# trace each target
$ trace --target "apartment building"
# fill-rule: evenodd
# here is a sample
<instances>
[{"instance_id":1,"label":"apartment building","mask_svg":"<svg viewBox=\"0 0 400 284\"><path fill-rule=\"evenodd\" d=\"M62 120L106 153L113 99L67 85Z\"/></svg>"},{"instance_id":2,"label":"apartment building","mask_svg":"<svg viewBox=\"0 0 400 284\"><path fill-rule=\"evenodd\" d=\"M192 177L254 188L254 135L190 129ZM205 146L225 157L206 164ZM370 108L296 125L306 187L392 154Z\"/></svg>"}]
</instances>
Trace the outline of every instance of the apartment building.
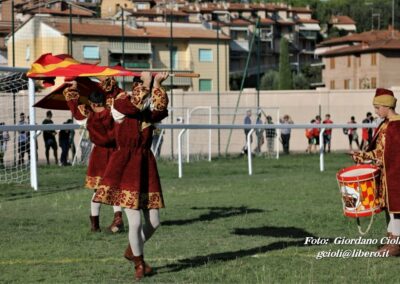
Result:
<instances>
[{"instance_id":1,"label":"apartment building","mask_svg":"<svg viewBox=\"0 0 400 284\"><path fill-rule=\"evenodd\" d=\"M259 64L262 70L274 69L278 68L279 62L280 39L284 37L288 40L293 68L298 70L300 65L312 63L316 61L313 54L320 29L319 22L311 18L312 10L308 7L294 7L282 3L276 4L258 3L254 4L244 3L231 3L227 1L195 3L180 1L171 2L159 1L103 1L101 10L108 9L114 11L115 15L107 14L115 19L120 19L121 15L120 8L124 6L124 15L128 18L132 18L138 22L160 22L195 23L201 23L207 28L215 30L220 29L223 33L231 38L230 47L230 75L239 75L243 73L250 50L252 38L255 33L260 33L260 39L256 46L254 42L252 48L253 55L250 59L248 74L256 74ZM260 59L255 55L259 48ZM256 27L257 19L259 23L257 31Z\"/></svg>"},{"instance_id":2,"label":"apartment building","mask_svg":"<svg viewBox=\"0 0 400 284\"><path fill-rule=\"evenodd\" d=\"M392 29L387 30L371 31L332 39L321 42L317 50L325 67L323 70L322 77L326 88L333 89L365 89L381 87L388 88L395 86L400 86L400 78L397 72L400 61L400 32Z\"/></svg>"},{"instance_id":3,"label":"apartment building","mask_svg":"<svg viewBox=\"0 0 400 284\"><path fill-rule=\"evenodd\" d=\"M15 33L15 50L16 66L28 67L40 56L45 53L61 54L68 52L68 43L72 29L72 54L78 61L110 66L121 63L128 69L133 69L161 71L168 71L172 68L174 72L194 72L200 74L200 78L173 78L173 86L184 90L216 92L218 80L221 91L229 90L229 36L219 35L219 52L220 68L218 74L216 66L217 54L216 32L205 28L200 24L192 24L176 25L173 30L173 40L171 49L170 32L169 27L161 23L148 23L144 25L124 25L124 49L123 51L121 38L122 30L121 22L117 21L96 19L75 19L70 26L68 19L61 17L35 16L23 24ZM9 63L12 56L11 38L8 42L8 55Z\"/></svg>"}]
</instances>

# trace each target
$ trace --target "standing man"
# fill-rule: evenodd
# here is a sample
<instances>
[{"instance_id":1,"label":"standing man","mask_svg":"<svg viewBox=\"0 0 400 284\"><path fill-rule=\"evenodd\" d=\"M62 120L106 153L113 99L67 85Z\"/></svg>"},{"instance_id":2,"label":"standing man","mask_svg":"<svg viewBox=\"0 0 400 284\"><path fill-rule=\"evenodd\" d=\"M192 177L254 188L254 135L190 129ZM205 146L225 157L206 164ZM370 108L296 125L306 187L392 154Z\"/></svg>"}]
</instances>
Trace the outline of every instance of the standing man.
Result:
<instances>
[{"instance_id":1,"label":"standing man","mask_svg":"<svg viewBox=\"0 0 400 284\"><path fill-rule=\"evenodd\" d=\"M272 156L274 151L274 142L276 135L276 130L271 128L272 129L266 129L266 136L268 155L271 156ZM267 116L266 117L266 124L273 124L273 121L271 116L269 115Z\"/></svg>"},{"instance_id":2,"label":"standing man","mask_svg":"<svg viewBox=\"0 0 400 284\"><path fill-rule=\"evenodd\" d=\"M362 139L360 147L361 147L361 150L366 150L372 139L373 133L373 129L371 128L363 128L362 131ZM367 118L363 119L362 123L372 123L373 121L373 117L371 112L367 112L366 117Z\"/></svg>"},{"instance_id":3,"label":"standing man","mask_svg":"<svg viewBox=\"0 0 400 284\"><path fill-rule=\"evenodd\" d=\"M59 133L59 145L61 149L61 155L60 160L61 166L67 166L71 165L68 161L68 154L70 146L70 130L61 130ZM64 124L72 124L72 119L68 119Z\"/></svg>"},{"instance_id":4,"label":"standing man","mask_svg":"<svg viewBox=\"0 0 400 284\"><path fill-rule=\"evenodd\" d=\"M26 131L20 131L18 137L18 152L19 154L18 165L23 165L24 163L24 157L25 153L29 150L27 149L28 143L28 136ZM22 113L20 113L20 120L18 123L18 125L23 125L27 124L25 120L25 115L22 111Z\"/></svg>"},{"instance_id":5,"label":"standing man","mask_svg":"<svg viewBox=\"0 0 400 284\"><path fill-rule=\"evenodd\" d=\"M252 120L251 119L252 113L250 109L246 111L246 115L244 119L244 123L245 125L249 125L252 124ZM247 148L247 136L250 131L250 129L244 129L245 139L245 144L242 150L241 154L247 154L248 149ZM250 138L250 143L252 143L252 135Z\"/></svg>"},{"instance_id":6,"label":"standing man","mask_svg":"<svg viewBox=\"0 0 400 284\"><path fill-rule=\"evenodd\" d=\"M326 128L323 135L324 151L330 153L331 147L332 129L330 128ZM333 122L331 119L330 113L325 115L325 121L324 119L323 124L333 124Z\"/></svg>"},{"instance_id":7,"label":"standing man","mask_svg":"<svg viewBox=\"0 0 400 284\"><path fill-rule=\"evenodd\" d=\"M257 154L261 154L261 148L264 143L264 129L256 129L257 143L257 145L255 151ZM260 125L264 124L261 118L262 113L260 109L257 114L256 125Z\"/></svg>"},{"instance_id":8,"label":"standing man","mask_svg":"<svg viewBox=\"0 0 400 284\"><path fill-rule=\"evenodd\" d=\"M289 146L290 142L291 130L290 128L282 128L281 131L281 141L283 148L283 150L285 154L289 154ZM280 120L280 124L284 124L286 125L293 124L293 122L289 115L285 114Z\"/></svg>"},{"instance_id":9,"label":"standing man","mask_svg":"<svg viewBox=\"0 0 400 284\"><path fill-rule=\"evenodd\" d=\"M45 147L45 153L46 157L47 165L50 165L49 153L50 147L51 149L52 147L56 166L58 163L57 144L55 136L57 132L53 130L49 130L51 131L43 131L43 135ZM55 124L52 120L52 113L49 109L46 114L46 118L43 120L42 124Z\"/></svg>"}]
</instances>

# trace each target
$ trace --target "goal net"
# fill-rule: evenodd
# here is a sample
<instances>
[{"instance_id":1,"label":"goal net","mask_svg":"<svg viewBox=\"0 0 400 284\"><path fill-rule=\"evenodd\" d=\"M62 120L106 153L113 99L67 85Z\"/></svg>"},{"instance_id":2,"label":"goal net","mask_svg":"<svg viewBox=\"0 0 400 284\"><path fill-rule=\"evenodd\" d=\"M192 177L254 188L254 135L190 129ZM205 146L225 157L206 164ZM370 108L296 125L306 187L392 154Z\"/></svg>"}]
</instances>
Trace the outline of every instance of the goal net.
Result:
<instances>
[{"instance_id":1,"label":"goal net","mask_svg":"<svg viewBox=\"0 0 400 284\"><path fill-rule=\"evenodd\" d=\"M0 131L0 184L15 183L28 183L30 179L30 172L29 168L30 162L30 131ZM0 71L0 125L12 125L29 124L29 110L28 87L28 80L23 72L16 72Z\"/></svg>"}]
</instances>

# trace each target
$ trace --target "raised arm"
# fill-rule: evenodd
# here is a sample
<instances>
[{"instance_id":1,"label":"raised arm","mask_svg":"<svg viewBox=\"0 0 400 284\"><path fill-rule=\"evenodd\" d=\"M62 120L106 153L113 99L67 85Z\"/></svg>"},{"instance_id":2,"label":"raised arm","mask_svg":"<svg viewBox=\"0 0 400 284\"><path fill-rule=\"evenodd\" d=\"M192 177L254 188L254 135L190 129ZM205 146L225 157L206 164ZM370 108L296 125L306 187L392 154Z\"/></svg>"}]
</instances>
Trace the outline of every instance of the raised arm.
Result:
<instances>
[{"instance_id":1,"label":"raised arm","mask_svg":"<svg viewBox=\"0 0 400 284\"><path fill-rule=\"evenodd\" d=\"M63 94L67 103L68 106L74 118L78 121L83 121L87 119L89 112L88 107L85 105L79 105L79 93L78 91L76 82L72 82L71 86L64 89Z\"/></svg>"}]
</instances>

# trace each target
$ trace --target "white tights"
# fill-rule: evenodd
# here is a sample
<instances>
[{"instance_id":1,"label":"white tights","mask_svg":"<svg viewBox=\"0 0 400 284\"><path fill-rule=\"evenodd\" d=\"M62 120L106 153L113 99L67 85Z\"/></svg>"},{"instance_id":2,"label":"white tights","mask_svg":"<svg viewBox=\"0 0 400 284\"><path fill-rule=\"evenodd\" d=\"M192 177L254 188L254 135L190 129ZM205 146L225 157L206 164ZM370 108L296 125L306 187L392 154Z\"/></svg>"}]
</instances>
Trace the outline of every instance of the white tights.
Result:
<instances>
[{"instance_id":1,"label":"white tights","mask_svg":"<svg viewBox=\"0 0 400 284\"><path fill-rule=\"evenodd\" d=\"M387 231L391 233L396 236L400 236L400 218L399 214L395 214L391 213L388 215L390 216L390 220L388 224Z\"/></svg>"},{"instance_id":2,"label":"white tights","mask_svg":"<svg viewBox=\"0 0 400 284\"><path fill-rule=\"evenodd\" d=\"M98 203L91 201L91 216L99 216L100 212L101 203ZM121 212L122 210L123 209L119 206L113 206L114 213L117 212ZM94 199L95 193L94 193L92 197L92 201Z\"/></svg>"},{"instance_id":3,"label":"white tights","mask_svg":"<svg viewBox=\"0 0 400 284\"><path fill-rule=\"evenodd\" d=\"M153 234L160 224L159 215L159 210L157 209L142 210L144 218L144 225L142 226L141 210L130 209L126 208L125 212L127 216L129 225L129 232L128 236L133 255L138 256L143 255L144 244Z\"/></svg>"}]
</instances>

